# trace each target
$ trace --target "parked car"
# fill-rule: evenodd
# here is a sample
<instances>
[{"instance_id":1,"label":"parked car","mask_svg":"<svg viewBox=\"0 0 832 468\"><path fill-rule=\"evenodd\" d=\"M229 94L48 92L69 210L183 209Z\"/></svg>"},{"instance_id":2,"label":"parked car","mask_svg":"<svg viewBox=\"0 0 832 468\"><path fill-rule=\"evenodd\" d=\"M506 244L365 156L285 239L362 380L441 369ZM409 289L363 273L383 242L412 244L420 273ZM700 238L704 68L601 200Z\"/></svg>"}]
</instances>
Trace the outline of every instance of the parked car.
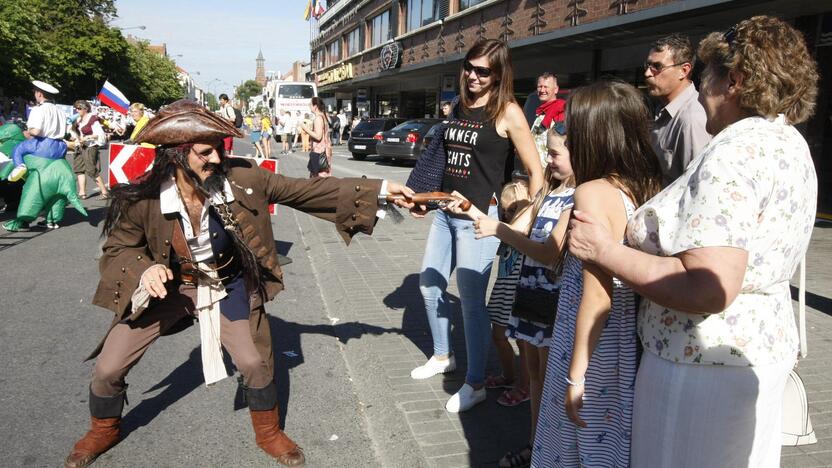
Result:
<instances>
[{"instance_id":1,"label":"parked car","mask_svg":"<svg viewBox=\"0 0 832 468\"><path fill-rule=\"evenodd\" d=\"M391 118L371 118L369 119L362 119L351 132L348 142L348 149L352 153L353 159L360 160L364 160L368 154L376 154L376 147L377 141L374 137L381 132L391 129L405 121L405 119Z\"/></svg>"},{"instance_id":2,"label":"parked car","mask_svg":"<svg viewBox=\"0 0 832 468\"><path fill-rule=\"evenodd\" d=\"M380 133L376 147L378 154L385 159L408 160L417 160L433 136L432 132L442 120L438 119L413 119L405 122L387 131Z\"/></svg>"}]
</instances>

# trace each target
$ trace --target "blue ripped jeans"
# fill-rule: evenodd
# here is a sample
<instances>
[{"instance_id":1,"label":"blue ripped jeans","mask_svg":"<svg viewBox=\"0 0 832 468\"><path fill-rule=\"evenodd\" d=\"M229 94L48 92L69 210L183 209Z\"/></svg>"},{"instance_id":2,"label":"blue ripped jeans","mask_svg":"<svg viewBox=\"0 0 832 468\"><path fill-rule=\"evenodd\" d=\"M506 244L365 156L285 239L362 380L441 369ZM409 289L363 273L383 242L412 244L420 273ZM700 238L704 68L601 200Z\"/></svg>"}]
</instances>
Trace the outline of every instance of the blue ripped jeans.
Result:
<instances>
[{"instance_id":1,"label":"blue ripped jeans","mask_svg":"<svg viewBox=\"0 0 832 468\"><path fill-rule=\"evenodd\" d=\"M450 309L446 291L452 270L457 270L457 282L462 310L468 361L466 383L477 385L484 383L488 352L491 342L490 320L486 307L486 293L492 265L500 242L496 236L475 240L473 222L467 219L454 218L442 211L437 210L427 241L420 277L420 289L423 297L434 344L434 355L447 355L453 353L450 336ZM497 218L497 206L489 206L488 215L493 218Z\"/></svg>"}]
</instances>

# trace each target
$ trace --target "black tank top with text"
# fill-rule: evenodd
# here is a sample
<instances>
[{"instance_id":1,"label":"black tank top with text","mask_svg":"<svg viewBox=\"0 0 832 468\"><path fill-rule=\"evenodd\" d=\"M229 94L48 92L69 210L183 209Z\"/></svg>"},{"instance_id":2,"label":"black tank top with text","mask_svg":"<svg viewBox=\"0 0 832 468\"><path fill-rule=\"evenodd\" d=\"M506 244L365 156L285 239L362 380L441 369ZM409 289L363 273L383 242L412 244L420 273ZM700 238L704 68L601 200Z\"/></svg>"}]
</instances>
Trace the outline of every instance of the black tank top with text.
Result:
<instances>
[{"instance_id":1,"label":"black tank top with text","mask_svg":"<svg viewBox=\"0 0 832 468\"><path fill-rule=\"evenodd\" d=\"M457 106L455 119L448 123L444 137L444 143L447 160L442 185L442 190L449 193L455 190L462 194L483 212L487 213L491 198L500 192L505 179L506 162L515 150L509 138L500 136L496 129L496 123L488 118L484 107L474 108L465 108L461 104Z\"/></svg>"}]
</instances>

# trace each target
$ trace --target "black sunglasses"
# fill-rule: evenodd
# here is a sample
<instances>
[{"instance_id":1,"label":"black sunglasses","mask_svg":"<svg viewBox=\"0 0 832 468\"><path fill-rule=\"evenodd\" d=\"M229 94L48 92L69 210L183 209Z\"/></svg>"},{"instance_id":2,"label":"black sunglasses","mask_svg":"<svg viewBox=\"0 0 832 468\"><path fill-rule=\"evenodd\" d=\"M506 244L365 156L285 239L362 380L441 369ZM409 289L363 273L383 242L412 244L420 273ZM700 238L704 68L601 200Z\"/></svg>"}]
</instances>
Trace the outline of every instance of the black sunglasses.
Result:
<instances>
[{"instance_id":1,"label":"black sunglasses","mask_svg":"<svg viewBox=\"0 0 832 468\"><path fill-rule=\"evenodd\" d=\"M472 70L479 77L483 78L487 78L491 75L492 71L489 67L474 66L470 61L466 60L463 63L463 68L466 73L470 73Z\"/></svg>"}]
</instances>

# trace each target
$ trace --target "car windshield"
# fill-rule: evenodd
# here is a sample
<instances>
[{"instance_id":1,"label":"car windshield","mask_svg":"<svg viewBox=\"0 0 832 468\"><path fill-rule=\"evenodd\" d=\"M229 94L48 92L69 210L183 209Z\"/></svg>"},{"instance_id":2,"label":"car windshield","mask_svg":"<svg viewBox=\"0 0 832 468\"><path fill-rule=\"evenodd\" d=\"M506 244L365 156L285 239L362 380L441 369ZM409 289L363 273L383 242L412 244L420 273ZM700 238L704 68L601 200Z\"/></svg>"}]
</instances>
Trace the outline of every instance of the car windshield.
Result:
<instances>
[{"instance_id":1,"label":"car windshield","mask_svg":"<svg viewBox=\"0 0 832 468\"><path fill-rule=\"evenodd\" d=\"M364 132L377 132L382 130L384 121L379 119L380 120L375 120L361 121L356 127L353 131Z\"/></svg>"},{"instance_id":2,"label":"car windshield","mask_svg":"<svg viewBox=\"0 0 832 468\"><path fill-rule=\"evenodd\" d=\"M414 121L409 121L398 125L391 130L398 131L411 132L420 131L426 128L429 124L424 122Z\"/></svg>"},{"instance_id":3,"label":"car windshield","mask_svg":"<svg viewBox=\"0 0 832 468\"><path fill-rule=\"evenodd\" d=\"M278 97L282 98L303 99L308 99L314 97L314 92L311 85L305 85L299 84L297 85L279 85Z\"/></svg>"}]
</instances>

